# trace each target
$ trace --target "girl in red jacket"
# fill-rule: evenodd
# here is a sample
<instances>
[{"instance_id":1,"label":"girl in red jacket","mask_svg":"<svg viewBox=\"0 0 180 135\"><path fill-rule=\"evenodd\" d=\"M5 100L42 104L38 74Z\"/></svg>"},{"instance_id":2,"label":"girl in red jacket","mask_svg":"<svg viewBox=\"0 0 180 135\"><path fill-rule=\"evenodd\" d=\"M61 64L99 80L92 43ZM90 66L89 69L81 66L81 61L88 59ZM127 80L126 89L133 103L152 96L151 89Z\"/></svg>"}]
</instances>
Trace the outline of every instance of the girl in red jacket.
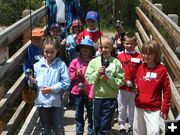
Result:
<instances>
[{"instance_id":1,"label":"girl in red jacket","mask_svg":"<svg viewBox=\"0 0 180 135\"><path fill-rule=\"evenodd\" d=\"M135 101L135 109L134 116L133 131L134 135L159 135L159 121L161 116L163 119L167 119L169 109L170 105L170 86L168 74L166 67L161 62L161 52L160 45L156 43L158 42L152 41L149 42L143 45L142 50L142 56L144 63L140 65L136 73L136 77L135 82L137 90L137 95Z\"/></svg>"}]
</instances>

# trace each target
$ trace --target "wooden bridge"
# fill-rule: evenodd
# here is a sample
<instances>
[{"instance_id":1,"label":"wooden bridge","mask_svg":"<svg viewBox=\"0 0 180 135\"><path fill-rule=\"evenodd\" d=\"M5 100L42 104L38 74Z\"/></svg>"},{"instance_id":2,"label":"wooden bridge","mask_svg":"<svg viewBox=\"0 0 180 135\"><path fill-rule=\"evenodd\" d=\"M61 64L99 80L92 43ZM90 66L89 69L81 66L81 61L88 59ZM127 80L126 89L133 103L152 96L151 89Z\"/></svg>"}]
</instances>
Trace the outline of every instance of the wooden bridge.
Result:
<instances>
[{"instance_id":1,"label":"wooden bridge","mask_svg":"<svg viewBox=\"0 0 180 135\"><path fill-rule=\"evenodd\" d=\"M7 92L3 92L3 86L6 79L10 76L17 76L13 74L16 73L17 69L22 68L23 59L24 59L27 48L31 42L29 41L30 37L28 37L30 29L30 15L27 15L17 22L10 26L0 32L0 49L2 53L2 50L12 46L12 45L15 40L23 35L24 43L20 49L15 52L12 56L5 61L5 63L1 63L0 70L0 92L2 93L0 99L0 133L3 135L8 135L17 134L21 135L40 134L40 129L39 118L37 114L37 110L34 106L30 110L31 105L21 100L21 92L24 87L24 77L25 77L23 73L17 77L17 80ZM180 52L180 28L177 24L177 15L171 14L169 16L162 12L162 5L158 3L159 4L153 4L148 0L139 0L139 5L136 9L136 13L138 17L138 20L136 20L136 26L138 30L136 33L136 36L138 40L138 46L140 50L144 42L146 42L152 38L156 40L161 46L163 54L163 61L166 65L169 71L171 91L172 96L171 101L171 107L168 118L171 120L174 120L180 112L180 97L179 93L180 85L179 87L180 77L180 62L176 54ZM66 110L65 113L65 134L70 135L75 135L75 126L73 121L74 117L74 110ZM31 22L45 22L46 11L44 6L37 10L32 13ZM119 127L117 123L114 124L112 134L114 135L118 134Z\"/></svg>"}]
</instances>

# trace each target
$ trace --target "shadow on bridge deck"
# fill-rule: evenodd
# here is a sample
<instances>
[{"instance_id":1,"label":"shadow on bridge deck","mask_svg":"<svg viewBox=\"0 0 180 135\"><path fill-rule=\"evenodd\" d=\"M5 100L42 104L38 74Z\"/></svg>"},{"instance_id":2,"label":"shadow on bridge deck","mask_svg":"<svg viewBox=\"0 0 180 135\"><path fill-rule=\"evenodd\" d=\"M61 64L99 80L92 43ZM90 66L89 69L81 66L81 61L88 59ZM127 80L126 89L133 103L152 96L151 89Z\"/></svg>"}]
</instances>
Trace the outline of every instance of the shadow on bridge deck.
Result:
<instances>
[{"instance_id":1,"label":"shadow on bridge deck","mask_svg":"<svg viewBox=\"0 0 180 135\"><path fill-rule=\"evenodd\" d=\"M38 112L36 107L33 107L31 111L26 119L24 124L23 125L23 126L18 134L19 135L40 135L41 133L41 126L40 121L38 116ZM74 119L75 113L74 109L70 108L71 109L67 108L69 109L65 111L64 121L65 135L76 135L75 130L75 123ZM110 135L118 135L119 133L119 126L117 122L117 121L115 122ZM85 123L84 135L88 134L87 133L87 119Z\"/></svg>"}]
</instances>

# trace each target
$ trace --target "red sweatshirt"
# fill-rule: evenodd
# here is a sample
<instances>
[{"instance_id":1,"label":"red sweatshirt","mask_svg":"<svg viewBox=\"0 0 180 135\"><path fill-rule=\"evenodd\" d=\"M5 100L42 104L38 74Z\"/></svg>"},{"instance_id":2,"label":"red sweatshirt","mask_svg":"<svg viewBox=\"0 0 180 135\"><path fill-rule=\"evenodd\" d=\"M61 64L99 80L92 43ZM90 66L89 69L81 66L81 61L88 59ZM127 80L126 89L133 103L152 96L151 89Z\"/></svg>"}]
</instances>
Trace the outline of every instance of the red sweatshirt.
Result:
<instances>
[{"instance_id":1,"label":"red sweatshirt","mask_svg":"<svg viewBox=\"0 0 180 135\"><path fill-rule=\"evenodd\" d=\"M140 53L136 51L129 53L125 52L127 51L122 51L117 57L120 62L122 63L123 69L125 73L125 80L128 81L126 80L131 80L133 82L135 78L135 76L137 69L141 62L142 61ZM126 85L122 85L124 86L120 87L121 90L125 90L131 92L133 91L128 87Z\"/></svg>"},{"instance_id":2,"label":"red sweatshirt","mask_svg":"<svg viewBox=\"0 0 180 135\"><path fill-rule=\"evenodd\" d=\"M77 46L81 41L83 38L88 38L92 39L92 41L96 43L102 34L100 31L92 32L90 32L86 30L85 30L80 33L79 34L76 41Z\"/></svg>"},{"instance_id":3,"label":"red sweatshirt","mask_svg":"<svg viewBox=\"0 0 180 135\"><path fill-rule=\"evenodd\" d=\"M147 68L145 64L141 64L143 65L140 65L137 71L136 76L135 83L138 91L138 95L136 97L135 101L136 107L142 108L145 110L152 110L150 111L156 110L160 110L165 114L167 115L169 110L170 104L170 97L171 93L170 90L170 86L168 74L166 67L162 64L160 64L153 68ZM162 99L162 93L163 95L163 102Z\"/></svg>"}]
</instances>

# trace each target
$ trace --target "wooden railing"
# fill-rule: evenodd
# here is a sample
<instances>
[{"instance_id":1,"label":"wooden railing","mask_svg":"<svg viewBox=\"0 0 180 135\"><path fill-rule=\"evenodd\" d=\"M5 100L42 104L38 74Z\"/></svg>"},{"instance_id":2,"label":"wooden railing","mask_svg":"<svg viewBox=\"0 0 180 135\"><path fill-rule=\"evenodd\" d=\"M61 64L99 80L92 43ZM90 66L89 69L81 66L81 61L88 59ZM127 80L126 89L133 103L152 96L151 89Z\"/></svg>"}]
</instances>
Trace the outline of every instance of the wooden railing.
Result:
<instances>
[{"instance_id":1,"label":"wooden railing","mask_svg":"<svg viewBox=\"0 0 180 135\"><path fill-rule=\"evenodd\" d=\"M16 110L13 114L9 121L7 121L7 116L21 96L21 92L24 87L24 79L25 75L23 73L17 80L13 86L9 89L0 101L0 133L3 135L11 135L15 133L19 125L24 121L27 114L26 109L26 108L30 105L21 100L18 106L16 104ZM41 21L44 16L45 18L46 12L45 7L43 6L37 10L33 12L32 12L31 16L30 15L27 16L0 32L0 48L2 48L12 45L10 44L27 31L31 26L30 22L34 23L34 22ZM0 86L2 85L2 81L6 78L7 75L13 71L18 69L22 64L26 53L26 51L31 42L32 41L29 41L25 44L11 57L0 67ZM32 20L30 21L30 16Z\"/></svg>"},{"instance_id":2,"label":"wooden railing","mask_svg":"<svg viewBox=\"0 0 180 135\"><path fill-rule=\"evenodd\" d=\"M139 20L136 20L136 27L138 28L139 34L141 38L143 43L149 41L151 35L153 39L154 39L160 44L163 54L165 61L169 66L172 73L174 77L170 78L170 82L172 99L172 103L171 108L173 112L173 113L170 111L169 119L174 119L180 112L180 96L176 87L175 86L174 81L176 80L180 81L180 62L176 55L175 54L171 46L168 44L167 39L165 39L158 28L156 28L154 22L159 22L158 26L159 25L163 27L163 30L167 31L165 32L173 37L174 42L177 42L180 47L180 27L176 24L165 14L160 10L153 4L148 0L138 0L140 1L140 3L139 7L136 7L136 12L138 16ZM152 18L157 21L151 21ZM138 47L141 48L141 46Z\"/></svg>"}]
</instances>

